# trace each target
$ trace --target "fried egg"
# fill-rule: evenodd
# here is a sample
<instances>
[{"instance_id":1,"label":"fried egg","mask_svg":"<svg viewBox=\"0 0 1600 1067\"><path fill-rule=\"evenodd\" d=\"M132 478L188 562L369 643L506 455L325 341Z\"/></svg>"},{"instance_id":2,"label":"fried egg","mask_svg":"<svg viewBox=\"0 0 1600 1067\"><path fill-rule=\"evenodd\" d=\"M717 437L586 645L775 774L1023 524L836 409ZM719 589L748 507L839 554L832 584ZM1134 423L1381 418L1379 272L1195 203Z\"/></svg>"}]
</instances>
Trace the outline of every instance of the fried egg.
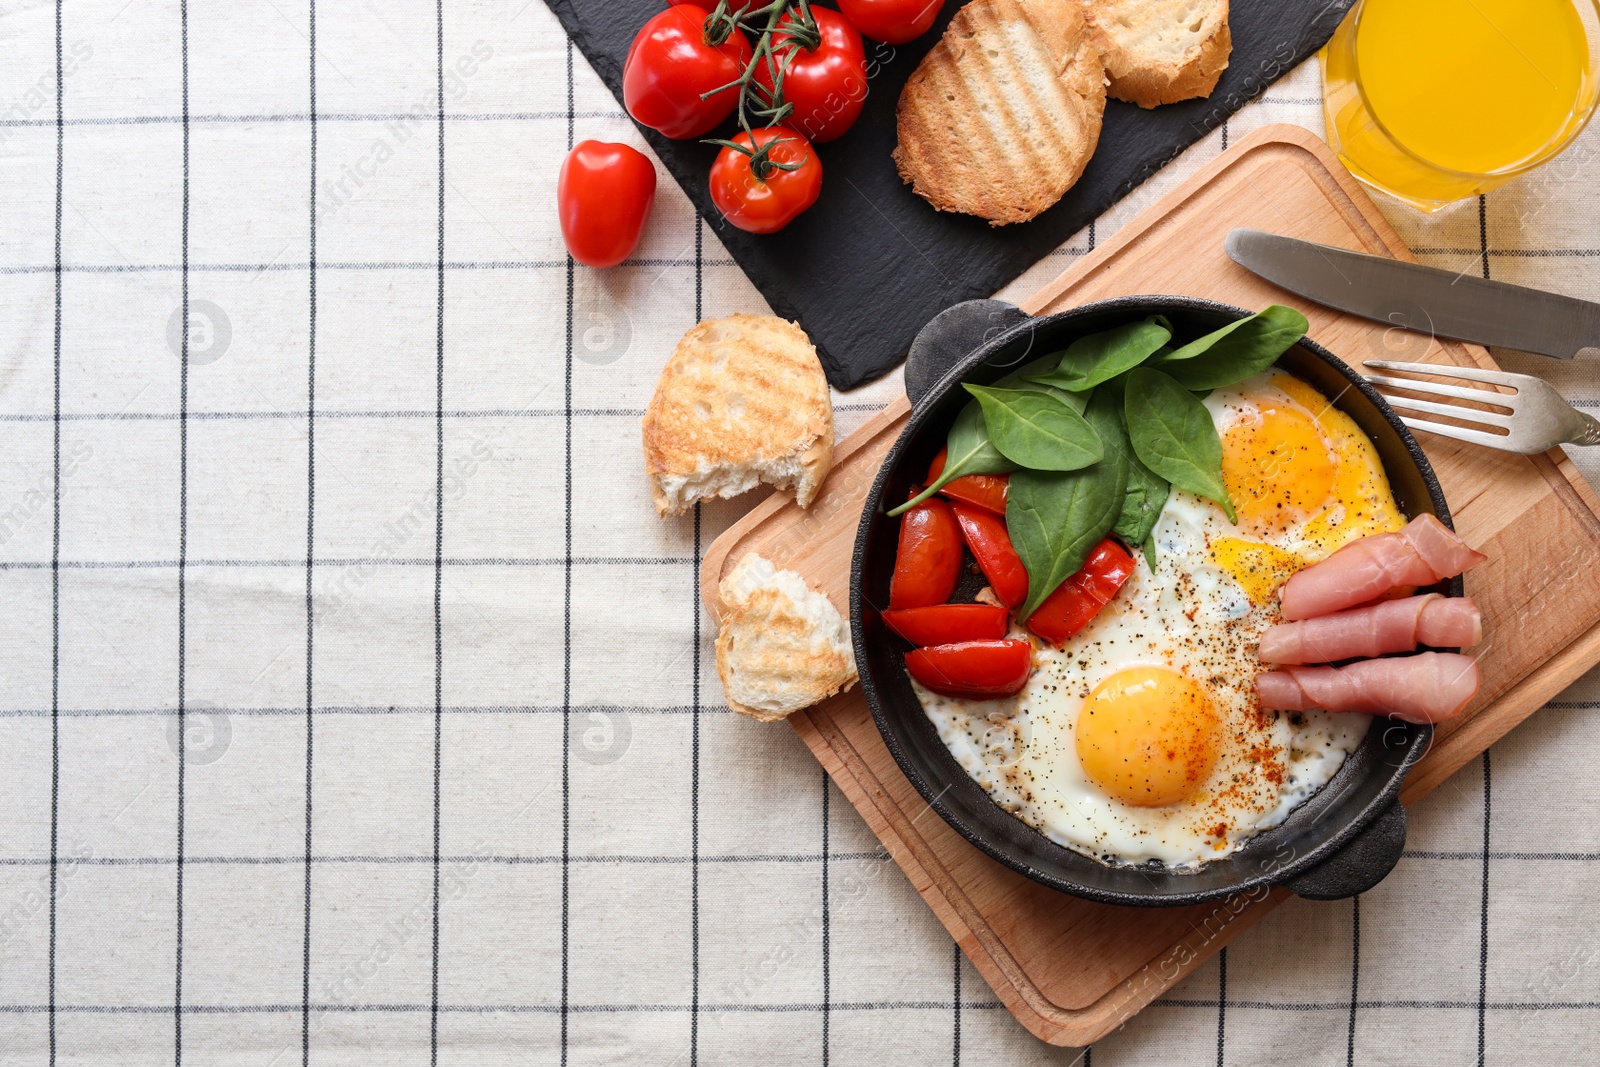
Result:
<instances>
[{"instance_id":1,"label":"fried egg","mask_svg":"<svg viewBox=\"0 0 1600 1067\"><path fill-rule=\"evenodd\" d=\"M1035 639L1034 672L1020 694L999 701L950 699L914 685L924 709L960 765L1004 808L1060 844L1109 863L1154 863L1185 870L1229 854L1255 834L1278 823L1330 780L1367 733L1369 717L1321 712L1281 713L1261 710L1254 688L1260 634L1279 619L1276 591L1296 570L1322 559L1351 539L1404 526L1376 451L1357 425L1306 383L1275 370L1213 393L1204 400L1223 442L1223 476L1238 517L1233 524L1216 504L1183 491L1173 491L1156 524L1157 566L1141 566L1091 624L1059 649Z\"/></svg>"}]
</instances>

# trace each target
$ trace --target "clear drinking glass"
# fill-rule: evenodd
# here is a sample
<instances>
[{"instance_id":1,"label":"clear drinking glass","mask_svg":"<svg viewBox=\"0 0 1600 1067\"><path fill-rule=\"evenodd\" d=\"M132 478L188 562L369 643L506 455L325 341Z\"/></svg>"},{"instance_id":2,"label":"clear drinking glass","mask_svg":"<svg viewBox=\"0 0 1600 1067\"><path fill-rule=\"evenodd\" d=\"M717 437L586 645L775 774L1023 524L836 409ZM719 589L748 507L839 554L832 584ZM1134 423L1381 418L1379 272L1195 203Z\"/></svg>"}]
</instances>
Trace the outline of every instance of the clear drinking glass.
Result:
<instances>
[{"instance_id":1,"label":"clear drinking glass","mask_svg":"<svg viewBox=\"0 0 1600 1067\"><path fill-rule=\"evenodd\" d=\"M1321 53L1328 139L1349 170L1364 183L1426 211L1490 190L1551 159L1572 143L1595 111L1600 63L1600 0L1359 0Z\"/></svg>"}]
</instances>

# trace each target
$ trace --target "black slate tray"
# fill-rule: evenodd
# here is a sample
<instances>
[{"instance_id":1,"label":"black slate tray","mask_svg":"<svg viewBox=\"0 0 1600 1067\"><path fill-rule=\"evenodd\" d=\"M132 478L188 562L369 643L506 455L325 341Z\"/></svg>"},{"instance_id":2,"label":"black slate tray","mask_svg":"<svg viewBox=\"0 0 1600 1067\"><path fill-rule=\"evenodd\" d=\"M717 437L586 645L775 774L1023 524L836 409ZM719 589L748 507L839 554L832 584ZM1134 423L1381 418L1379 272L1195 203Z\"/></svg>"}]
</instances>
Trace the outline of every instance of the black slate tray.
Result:
<instances>
[{"instance_id":1,"label":"black slate tray","mask_svg":"<svg viewBox=\"0 0 1600 1067\"><path fill-rule=\"evenodd\" d=\"M641 127L646 139L777 314L798 321L816 344L829 380L838 389L850 389L881 376L902 361L917 330L942 309L963 300L991 296L1326 42L1353 0L1233 0L1230 19L1234 45L1229 68L1211 97L1149 110L1109 101L1099 147L1078 184L1055 206L1028 223L996 228L977 218L935 211L903 184L889 155L896 141L895 108L901 88L960 5L948 0L935 28L914 43L896 47L868 43L869 93L862 115L847 135L817 148L824 168L824 193L817 204L778 235L750 235L727 224L710 201L706 178L717 148L694 141L673 141ZM623 60L639 26L662 6L660 0L546 0L564 27L620 102Z\"/></svg>"}]
</instances>

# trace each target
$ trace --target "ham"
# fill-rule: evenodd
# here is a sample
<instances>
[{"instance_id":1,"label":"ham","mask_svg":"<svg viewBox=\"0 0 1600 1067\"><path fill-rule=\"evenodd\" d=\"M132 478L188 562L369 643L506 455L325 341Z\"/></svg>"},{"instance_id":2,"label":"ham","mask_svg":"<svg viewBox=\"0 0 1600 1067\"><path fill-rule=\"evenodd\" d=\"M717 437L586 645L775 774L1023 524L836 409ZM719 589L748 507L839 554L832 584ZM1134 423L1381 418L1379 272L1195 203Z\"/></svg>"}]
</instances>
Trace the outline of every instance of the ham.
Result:
<instances>
[{"instance_id":1,"label":"ham","mask_svg":"<svg viewBox=\"0 0 1600 1067\"><path fill-rule=\"evenodd\" d=\"M1284 620L1292 622L1318 617L1371 601L1399 587L1428 585L1456 575L1488 558L1474 550L1436 518L1426 514L1416 518L1399 532L1371 535L1349 543L1324 560L1293 575L1282 588L1281 603Z\"/></svg>"},{"instance_id":2,"label":"ham","mask_svg":"<svg viewBox=\"0 0 1600 1067\"><path fill-rule=\"evenodd\" d=\"M1315 664L1413 651L1419 646L1458 647L1475 645L1482 639L1481 616L1471 598L1453 598L1429 594L1379 602L1311 619L1272 626L1263 633L1258 650L1262 662L1276 664Z\"/></svg>"},{"instance_id":3,"label":"ham","mask_svg":"<svg viewBox=\"0 0 1600 1067\"><path fill-rule=\"evenodd\" d=\"M1413 656L1363 660L1341 667L1290 666L1258 675L1257 688L1262 707L1269 710L1299 711L1313 708L1390 716L1414 723L1438 722L1459 713L1480 687L1476 662L1472 657L1455 653L1424 652Z\"/></svg>"}]
</instances>

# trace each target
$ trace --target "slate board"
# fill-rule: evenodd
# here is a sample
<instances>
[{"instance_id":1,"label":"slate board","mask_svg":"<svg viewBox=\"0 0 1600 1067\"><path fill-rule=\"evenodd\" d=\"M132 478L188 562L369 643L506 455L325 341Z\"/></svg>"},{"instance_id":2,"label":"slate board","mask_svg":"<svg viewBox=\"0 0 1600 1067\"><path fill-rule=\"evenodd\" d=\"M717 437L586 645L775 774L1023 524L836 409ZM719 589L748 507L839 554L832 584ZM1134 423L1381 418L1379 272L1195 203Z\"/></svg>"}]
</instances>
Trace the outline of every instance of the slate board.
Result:
<instances>
[{"instance_id":1,"label":"slate board","mask_svg":"<svg viewBox=\"0 0 1600 1067\"><path fill-rule=\"evenodd\" d=\"M726 224L710 201L706 177L718 149L695 141L673 141L641 126L643 135L777 315L798 321L815 343L832 386L845 391L881 376L902 361L917 330L941 310L963 300L990 296L1055 248L1327 41L1353 0L1233 0L1230 20L1234 43L1230 65L1211 97L1149 110L1110 100L1099 147L1081 179L1055 206L1028 223L997 228L973 217L936 212L901 181L889 154L896 143L895 108L902 86L961 5L949 0L933 30L908 46L868 45L869 93L861 118L845 136L818 148L825 175L821 200L778 235L753 236ZM546 0L566 30L620 102L623 63L632 38L646 19L661 8L661 0Z\"/></svg>"}]
</instances>

